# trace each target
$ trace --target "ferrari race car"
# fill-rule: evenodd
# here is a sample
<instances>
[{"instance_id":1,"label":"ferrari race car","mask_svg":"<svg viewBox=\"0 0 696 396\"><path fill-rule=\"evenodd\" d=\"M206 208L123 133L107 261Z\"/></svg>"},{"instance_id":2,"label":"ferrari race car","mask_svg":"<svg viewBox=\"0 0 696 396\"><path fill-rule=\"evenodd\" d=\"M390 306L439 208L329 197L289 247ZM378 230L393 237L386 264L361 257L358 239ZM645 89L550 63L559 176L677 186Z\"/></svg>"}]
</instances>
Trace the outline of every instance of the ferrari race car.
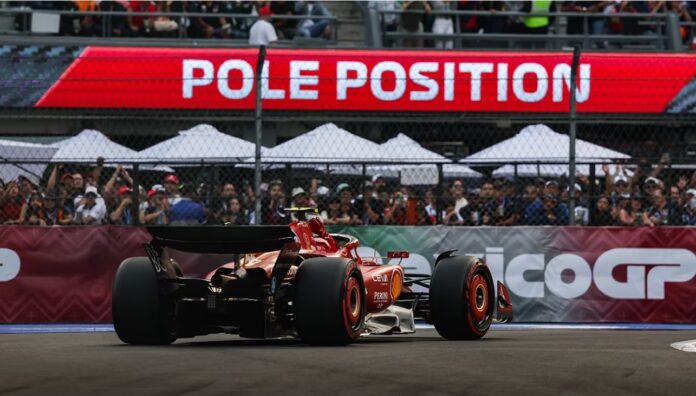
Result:
<instances>
[{"instance_id":1,"label":"ferrari race car","mask_svg":"<svg viewBox=\"0 0 696 396\"><path fill-rule=\"evenodd\" d=\"M298 337L306 343L322 345L345 345L365 334L399 334L415 332L416 317L433 324L439 334L448 339L476 339L485 336L493 320L509 323L513 315L508 292L500 281L495 289L491 273L483 261L475 257L453 255L454 249L437 256L432 274L407 274L399 263L409 255L404 251L389 252L390 264L378 264L375 257L360 257L357 252L359 241L350 235L329 234L319 218L306 221L296 221L286 226L152 227L147 228L153 239L144 247L148 257L133 257L122 262L117 271L112 292L112 307L114 327L119 338L128 344L168 344L177 339L215 333L228 333L253 338ZM185 277L169 249L200 253L234 254L237 260L221 266L203 279Z\"/></svg>"}]
</instances>

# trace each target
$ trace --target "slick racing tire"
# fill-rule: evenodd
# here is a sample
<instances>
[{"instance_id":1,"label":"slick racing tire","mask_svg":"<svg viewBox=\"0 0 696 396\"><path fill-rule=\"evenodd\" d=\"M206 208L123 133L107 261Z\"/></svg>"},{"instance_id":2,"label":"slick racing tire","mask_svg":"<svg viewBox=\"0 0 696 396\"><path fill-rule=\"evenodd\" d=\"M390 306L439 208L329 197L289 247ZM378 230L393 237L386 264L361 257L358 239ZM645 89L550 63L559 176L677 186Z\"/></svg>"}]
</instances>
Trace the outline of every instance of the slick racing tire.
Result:
<instances>
[{"instance_id":1,"label":"slick racing tire","mask_svg":"<svg viewBox=\"0 0 696 396\"><path fill-rule=\"evenodd\" d=\"M495 303L495 294L492 277L488 268L479 258L467 256L451 256L443 259L436 265L432 276L430 288L430 299L431 319L438 333L445 338L455 340L464 340L477 339L483 337L489 329L494 315Z\"/></svg>"},{"instance_id":2,"label":"slick racing tire","mask_svg":"<svg viewBox=\"0 0 696 396\"><path fill-rule=\"evenodd\" d=\"M170 301L161 295L157 273L147 257L133 257L123 261L117 270L112 291L112 311L114 327L119 338L125 343L140 345L156 345L169 344L176 340L171 324L171 315L173 308Z\"/></svg>"},{"instance_id":3,"label":"slick racing tire","mask_svg":"<svg viewBox=\"0 0 696 396\"><path fill-rule=\"evenodd\" d=\"M365 290L362 275L356 263L350 259L335 257L328 258L310 258L301 263L297 272L295 280L294 323L299 336L304 342L313 345L346 345L359 337L363 328L365 316Z\"/></svg>"}]
</instances>

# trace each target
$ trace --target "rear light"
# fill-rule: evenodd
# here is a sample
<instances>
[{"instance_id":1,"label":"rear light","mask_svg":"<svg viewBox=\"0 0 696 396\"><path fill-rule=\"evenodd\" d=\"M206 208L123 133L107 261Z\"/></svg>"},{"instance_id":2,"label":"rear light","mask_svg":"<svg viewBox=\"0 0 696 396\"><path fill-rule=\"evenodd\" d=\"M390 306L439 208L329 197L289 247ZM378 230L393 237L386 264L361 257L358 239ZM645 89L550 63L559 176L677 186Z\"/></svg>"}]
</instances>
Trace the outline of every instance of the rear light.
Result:
<instances>
[{"instance_id":1,"label":"rear light","mask_svg":"<svg viewBox=\"0 0 696 396\"><path fill-rule=\"evenodd\" d=\"M395 270L392 277L391 286L391 293L393 300L397 300L402 290L402 278L400 272L396 271Z\"/></svg>"}]
</instances>

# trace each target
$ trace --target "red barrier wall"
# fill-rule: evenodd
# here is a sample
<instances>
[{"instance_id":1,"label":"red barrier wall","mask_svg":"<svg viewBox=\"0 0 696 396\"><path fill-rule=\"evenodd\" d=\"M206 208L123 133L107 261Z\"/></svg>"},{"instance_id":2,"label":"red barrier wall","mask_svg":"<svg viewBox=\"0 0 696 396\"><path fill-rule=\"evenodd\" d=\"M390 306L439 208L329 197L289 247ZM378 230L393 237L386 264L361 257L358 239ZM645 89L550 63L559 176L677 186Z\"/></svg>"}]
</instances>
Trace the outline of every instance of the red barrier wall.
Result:
<instances>
[{"instance_id":1,"label":"red barrier wall","mask_svg":"<svg viewBox=\"0 0 696 396\"><path fill-rule=\"evenodd\" d=\"M504 280L513 298L517 319L524 321L657 322L694 323L694 295L696 288L696 231L687 227L639 228L538 227L434 227L361 227L342 229L343 232L359 235L364 244L383 251L410 249L413 254L404 264L405 269L420 259L426 263L446 247L457 247L461 254L476 254L486 258L496 279ZM124 258L145 255L141 245L150 239L142 228L112 226L51 228L39 227L4 226L0 228L0 323L55 322L103 323L111 321L110 303L111 287L116 269ZM186 276L201 277L220 265L231 261L231 256L176 253Z\"/></svg>"}]
</instances>

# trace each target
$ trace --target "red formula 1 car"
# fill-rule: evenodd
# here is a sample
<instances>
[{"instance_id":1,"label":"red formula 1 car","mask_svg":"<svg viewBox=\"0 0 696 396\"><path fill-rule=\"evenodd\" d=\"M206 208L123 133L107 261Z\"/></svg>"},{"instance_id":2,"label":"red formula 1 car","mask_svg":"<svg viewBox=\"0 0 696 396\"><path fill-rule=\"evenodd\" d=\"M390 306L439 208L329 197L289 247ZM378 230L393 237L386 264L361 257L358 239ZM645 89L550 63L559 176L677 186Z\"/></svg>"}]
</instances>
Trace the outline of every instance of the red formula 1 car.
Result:
<instances>
[{"instance_id":1,"label":"red formula 1 car","mask_svg":"<svg viewBox=\"0 0 696 396\"><path fill-rule=\"evenodd\" d=\"M179 338L216 333L228 333L255 338L298 337L309 344L347 344L364 334L394 334L415 332L415 317L434 325L439 334L448 339L476 339L485 335L494 319L504 323L512 320L512 309L506 288L498 281L497 296L489 269L479 258L455 255L450 250L438 256L432 274L406 274L400 265L375 263L375 259L357 255L358 239L347 235L329 234L319 218L306 221L296 221L287 226L153 227L147 229L154 238L145 247L147 257L128 258L119 266L113 286L112 304L114 327L119 338L129 344L167 344ZM204 279L186 278L167 248L198 253L230 253L238 255L235 262L221 266ZM408 252L389 252L389 258L407 258ZM412 290L413 285L425 286L430 292L417 293Z\"/></svg>"}]
</instances>

